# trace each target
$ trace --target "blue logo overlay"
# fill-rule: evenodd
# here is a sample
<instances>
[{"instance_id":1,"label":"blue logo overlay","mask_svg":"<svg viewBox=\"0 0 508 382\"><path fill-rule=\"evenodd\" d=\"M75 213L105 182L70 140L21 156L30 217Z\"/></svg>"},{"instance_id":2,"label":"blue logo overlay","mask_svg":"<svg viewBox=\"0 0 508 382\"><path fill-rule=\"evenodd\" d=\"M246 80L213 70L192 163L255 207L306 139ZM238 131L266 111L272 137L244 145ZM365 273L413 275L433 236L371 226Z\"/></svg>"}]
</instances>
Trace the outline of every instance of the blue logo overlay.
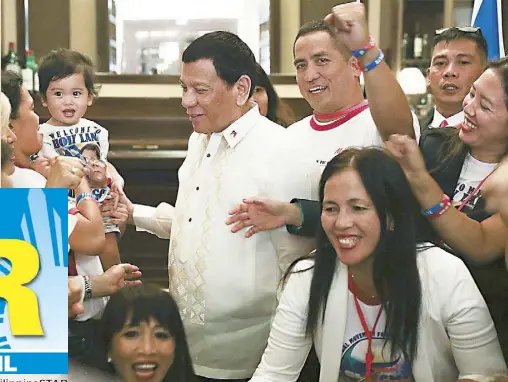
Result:
<instances>
[{"instance_id":1,"label":"blue logo overlay","mask_svg":"<svg viewBox=\"0 0 508 382\"><path fill-rule=\"evenodd\" d=\"M68 246L67 189L0 189L0 198L3 202L0 218L0 374L67 374L68 369L67 350L67 272Z\"/></svg>"}]
</instances>

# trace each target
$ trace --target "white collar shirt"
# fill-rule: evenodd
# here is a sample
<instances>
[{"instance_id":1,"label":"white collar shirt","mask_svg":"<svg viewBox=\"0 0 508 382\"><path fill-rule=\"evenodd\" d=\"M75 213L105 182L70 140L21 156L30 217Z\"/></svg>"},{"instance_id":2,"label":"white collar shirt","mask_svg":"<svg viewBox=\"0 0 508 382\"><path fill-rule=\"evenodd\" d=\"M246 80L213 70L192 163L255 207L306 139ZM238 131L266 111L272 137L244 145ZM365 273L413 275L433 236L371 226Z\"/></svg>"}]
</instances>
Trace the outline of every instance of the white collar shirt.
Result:
<instances>
[{"instance_id":1,"label":"white collar shirt","mask_svg":"<svg viewBox=\"0 0 508 382\"><path fill-rule=\"evenodd\" d=\"M431 128L436 128L440 127L441 123L445 120L447 121L447 126L457 126L463 122L464 120L464 113L462 110L459 112L447 118L445 118L434 106L434 114L433 119L430 125Z\"/></svg>"},{"instance_id":2,"label":"white collar shirt","mask_svg":"<svg viewBox=\"0 0 508 382\"><path fill-rule=\"evenodd\" d=\"M284 228L258 233L249 239L244 237L245 230L233 234L225 223L231 209L248 197L262 197L286 201L294 197L312 198L309 172L313 167L311 162L300 162L302 155L287 140L288 135L285 129L260 115L256 105L222 132L209 135L194 133L190 137L187 156L179 171L179 189L172 223L168 264L169 268L170 290L178 304L185 327L194 366L198 375L210 378L238 379L251 377L266 346L272 317L277 303L276 297L282 274L293 260L309 252L313 245L311 240L290 236Z\"/></svg>"}]
</instances>

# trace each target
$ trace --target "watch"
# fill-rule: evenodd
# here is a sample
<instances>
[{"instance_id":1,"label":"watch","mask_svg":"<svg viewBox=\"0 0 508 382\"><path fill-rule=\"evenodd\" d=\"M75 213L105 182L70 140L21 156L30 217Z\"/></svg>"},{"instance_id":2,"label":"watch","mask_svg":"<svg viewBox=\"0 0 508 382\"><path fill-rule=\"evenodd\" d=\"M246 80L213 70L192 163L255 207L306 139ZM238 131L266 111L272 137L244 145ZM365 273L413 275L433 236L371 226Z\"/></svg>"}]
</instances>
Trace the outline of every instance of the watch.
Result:
<instances>
[{"instance_id":1,"label":"watch","mask_svg":"<svg viewBox=\"0 0 508 382\"><path fill-rule=\"evenodd\" d=\"M84 299L84 301L88 300L92 298L92 289L91 282L89 276L85 276L87 275L83 276L85 288Z\"/></svg>"}]
</instances>

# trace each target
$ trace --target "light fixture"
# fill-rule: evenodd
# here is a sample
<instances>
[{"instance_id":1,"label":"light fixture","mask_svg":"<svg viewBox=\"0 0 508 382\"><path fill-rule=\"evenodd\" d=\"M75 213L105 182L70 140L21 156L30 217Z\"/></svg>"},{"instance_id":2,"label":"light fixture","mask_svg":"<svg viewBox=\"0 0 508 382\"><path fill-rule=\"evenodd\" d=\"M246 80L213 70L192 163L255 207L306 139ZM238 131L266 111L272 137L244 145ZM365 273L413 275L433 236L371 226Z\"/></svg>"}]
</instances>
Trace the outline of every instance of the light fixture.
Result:
<instances>
[{"instance_id":1,"label":"light fixture","mask_svg":"<svg viewBox=\"0 0 508 382\"><path fill-rule=\"evenodd\" d=\"M427 91L427 83L425 78L423 74L419 68L413 67L406 67L399 72L398 77L399 84L406 95L412 95L425 94Z\"/></svg>"}]
</instances>

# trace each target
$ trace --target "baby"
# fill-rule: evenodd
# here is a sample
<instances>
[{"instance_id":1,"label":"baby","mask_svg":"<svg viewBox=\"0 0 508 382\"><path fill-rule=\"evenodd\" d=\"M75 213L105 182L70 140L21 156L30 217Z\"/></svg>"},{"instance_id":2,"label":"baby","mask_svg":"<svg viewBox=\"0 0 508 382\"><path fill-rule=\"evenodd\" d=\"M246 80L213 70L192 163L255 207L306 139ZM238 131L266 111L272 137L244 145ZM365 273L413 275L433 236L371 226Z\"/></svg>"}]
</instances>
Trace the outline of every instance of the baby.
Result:
<instances>
[{"instance_id":1,"label":"baby","mask_svg":"<svg viewBox=\"0 0 508 382\"><path fill-rule=\"evenodd\" d=\"M124 181L112 164L107 162L107 156L109 148L108 131L98 124L83 117L98 94L98 88L94 81L95 79L93 64L90 58L78 52L65 49L57 49L42 58L38 72L43 106L47 108L51 117L46 123L40 125L39 131L43 136L43 148L40 153L47 158L52 158L58 155L74 156L82 159L81 154L82 147L89 143L96 143L100 150L100 158L107 164L107 171L113 184L123 187Z\"/></svg>"}]
</instances>

